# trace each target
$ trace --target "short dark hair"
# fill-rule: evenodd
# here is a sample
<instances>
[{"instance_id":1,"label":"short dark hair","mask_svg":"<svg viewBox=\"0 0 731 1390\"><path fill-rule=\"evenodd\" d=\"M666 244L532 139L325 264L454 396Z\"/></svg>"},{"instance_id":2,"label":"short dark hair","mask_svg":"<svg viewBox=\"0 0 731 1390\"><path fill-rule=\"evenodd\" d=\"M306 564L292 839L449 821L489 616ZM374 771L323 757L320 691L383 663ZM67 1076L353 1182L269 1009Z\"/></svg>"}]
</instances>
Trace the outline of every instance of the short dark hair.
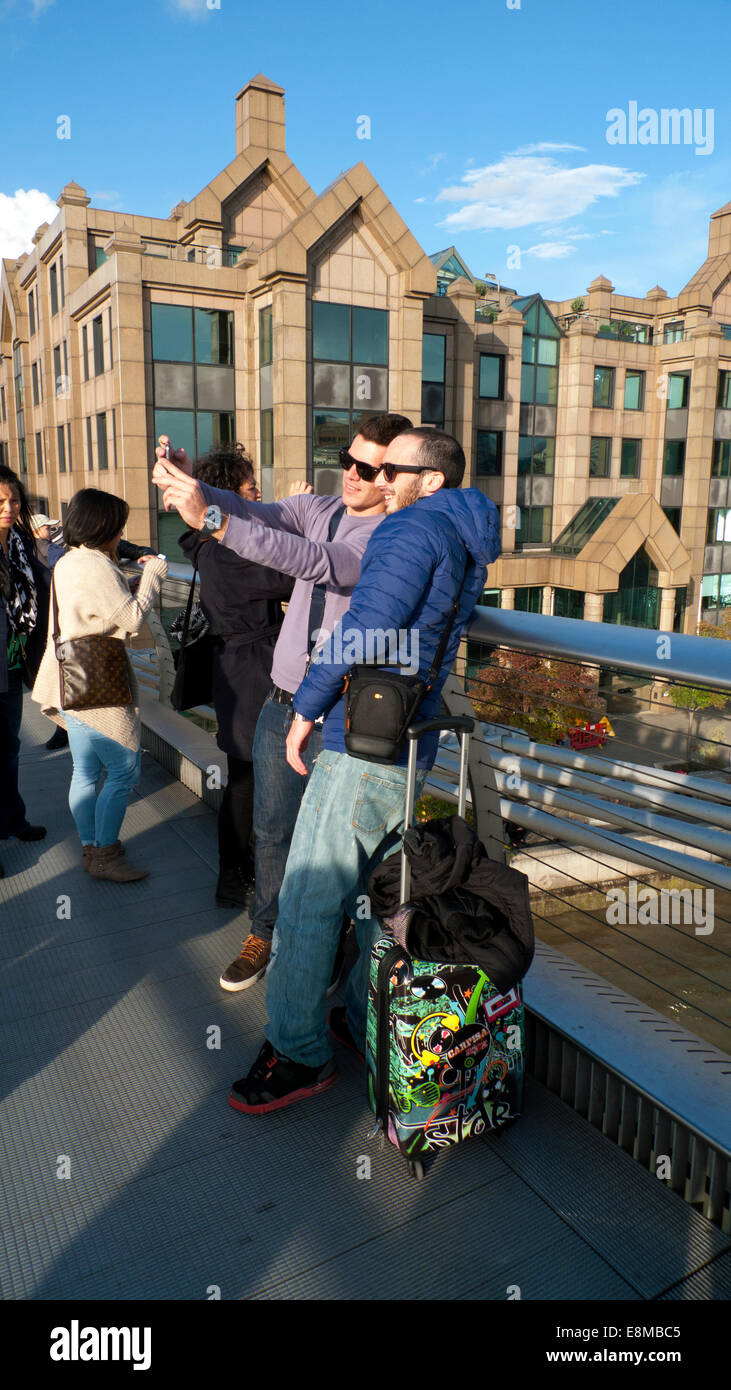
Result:
<instances>
[{"instance_id":1,"label":"short dark hair","mask_svg":"<svg viewBox=\"0 0 731 1390\"><path fill-rule=\"evenodd\" d=\"M85 488L80 490L71 498L63 524L63 534L66 545L70 547L87 546L91 548L99 548L109 543L125 527L129 514L129 505L125 500L105 491L94 488Z\"/></svg>"},{"instance_id":2,"label":"short dark hair","mask_svg":"<svg viewBox=\"0 0 731 1390\"><path fill-rule=\"evenodd\" d=\"M238 492L243 483L255 480L254 464L242 443L223 442L195 461L192 475L198 480L210 486L234 492Z\"/></svg>"},{"instance_id":3,"label":"short dark hair","mask_svg":"<svg viewBox=\"0 0 731 1390\"><path fill-rule=\"evenodd\" d=\"M412 429L412 421L402 415L394 413L385 413L380 415L362 418L355 428L355 433L370 442L383 446L390 444L397 436L406 431Z\"/></svg>"},{"instance_id":4,"label":"short dark hair","mask_svg":"<svg viewBox=\"0 0 731 1390\"><path fill-rule=\"evenodd\" d=\"M33 531L31 518L32 516L28 494L20 478L7 465L0 465L0 483L13 487L17 493L20 501L20 508L18 518L15 527L20 532L30 548L33 555L37 554L36 540Z\"/></svg>"},{"instance_id":5,"label":"short dark hair","mask_svg":"<svg viewBox=\"0 0 731 1390\"><path fill-rule=\"evenodd\" d=\"M455 488L461 485L466 467L466 459L462 446L456 438L442 430L426 426L410 428L405 433L421 440L416 456L420 465L431 470L440 472L444 475L446 488Z\"/></svg>"}]
</instances>

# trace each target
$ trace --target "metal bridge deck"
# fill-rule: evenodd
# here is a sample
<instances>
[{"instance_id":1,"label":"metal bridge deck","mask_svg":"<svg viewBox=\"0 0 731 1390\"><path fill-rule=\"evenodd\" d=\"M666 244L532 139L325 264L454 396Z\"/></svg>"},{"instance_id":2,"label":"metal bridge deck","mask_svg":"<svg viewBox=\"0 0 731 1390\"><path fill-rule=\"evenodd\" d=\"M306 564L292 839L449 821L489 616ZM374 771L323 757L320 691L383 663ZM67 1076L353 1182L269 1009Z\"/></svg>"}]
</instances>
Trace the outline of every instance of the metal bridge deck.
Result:
<instances>
[{"instance_id":1,"label":"metal bridge deck","mask_svg":"<svg viewBox=\"0 0 731 1390\"><path fill-rule=\"evenodd\" d=\"M398 1153L365 1138L372 1125L356 1058L341 1052L339 1084L319 1099L266 1118L243 1117L226 1106L228 1085L248 1067L261 1035L265 996L261 984L241 995L225 995L217 985L219 970L236 953L246 920L212 905L217 859L215 814L144 754L143 775L122 830L131 858L152 868L149 880L133 885L102 884L85 876L67 802L71 755L44 751L50 727L26 698L20 780L30 819L48 824L48 837L39 844L3 843L0 852L7 876L0 882L0 1142L2 1146L0 1281L4 1299L208 1299L219 1289L221 1299L505 1299L516 1284L524 1300L726 1299L731 1291L731 1242L553 1095L530 1081L523 1120L499 1138L464 1146L442 1157L420 1185L411 1180ZM211 1024L221 1028L220 1049L206 1046Z\"/></svg>"}]
</instances>

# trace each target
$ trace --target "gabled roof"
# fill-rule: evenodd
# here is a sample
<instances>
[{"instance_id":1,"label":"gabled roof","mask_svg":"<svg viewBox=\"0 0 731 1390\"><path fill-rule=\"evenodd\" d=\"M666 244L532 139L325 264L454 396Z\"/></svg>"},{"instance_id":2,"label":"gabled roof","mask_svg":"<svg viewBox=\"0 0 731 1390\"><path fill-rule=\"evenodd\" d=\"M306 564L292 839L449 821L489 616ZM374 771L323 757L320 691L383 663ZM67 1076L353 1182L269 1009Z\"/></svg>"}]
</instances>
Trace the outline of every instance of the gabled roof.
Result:
<instances>
[{"instance_id":1,"label":"gabled roof","mask_svg":"<svg viewBox=\"0 0 731 1390\"><path fill-rule=\"evenodd\" d=\"M557 321L542 296L537 292L530 295L516 298L511 301L510 308L517 311L530 323L529 316L535 305L541 317L546 316L550 321L550 326L543 328L544 335L560 337L565 336ZM528 331L535 332L535 328L532 325Z\"/></svg>"},{"instance_id":2,"label":"gabled roof","mask_svg":"<svg viewBox=\"0 0 731 1390\"><path fill-rule=\"evenodd\" d=\"M447 272L459 276L463 276L473 283L474 277L454 245L439 252L428 255L437 271Z\"/></svg>"}]
</instances>

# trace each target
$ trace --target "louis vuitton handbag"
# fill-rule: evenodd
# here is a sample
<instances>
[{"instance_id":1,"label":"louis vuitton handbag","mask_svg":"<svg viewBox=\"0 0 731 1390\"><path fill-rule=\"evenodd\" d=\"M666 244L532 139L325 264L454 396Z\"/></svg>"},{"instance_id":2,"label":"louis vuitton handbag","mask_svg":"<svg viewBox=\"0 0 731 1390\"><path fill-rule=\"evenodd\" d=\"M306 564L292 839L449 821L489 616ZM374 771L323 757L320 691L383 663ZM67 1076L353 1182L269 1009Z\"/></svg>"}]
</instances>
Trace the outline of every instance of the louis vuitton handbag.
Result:
<instances>
[{"instance_id":1,"label":"louis vuitton handbag","mask_svg":"<svg viewBox=\"0 0 731 1390\"><path fill-rule=\"evenodd\" d=\"M57 601L54 578L52 582L53 630L54 646L59 666L60 686L60 708L65 711L127 705L133 704L129 665L124 640L103 635L92 635L61 642Z\"/></svg>"}]
</instances>

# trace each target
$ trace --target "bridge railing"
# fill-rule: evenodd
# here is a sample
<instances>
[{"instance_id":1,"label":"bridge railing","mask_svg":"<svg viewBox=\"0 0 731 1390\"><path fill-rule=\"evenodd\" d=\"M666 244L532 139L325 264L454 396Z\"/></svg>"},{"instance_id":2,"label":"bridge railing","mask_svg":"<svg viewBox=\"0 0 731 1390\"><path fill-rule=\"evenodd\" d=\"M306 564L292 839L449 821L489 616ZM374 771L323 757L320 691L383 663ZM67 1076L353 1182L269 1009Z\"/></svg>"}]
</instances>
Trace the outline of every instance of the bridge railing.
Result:
<instances>
[{"instance_id":1,"label":"bridge railing","mask_svg":"<svg viewBox=\"0 0 731 1390\"><path fill-rule=\"evenodd\" d=\"M728 998L731 978L731 642L503 610L477 608L443 695L451 713L472 712L479 721L470 750L470 811L492 856L507 859L528 875L538 948L524 988L529 1020L529 1059L534 1074L653 1172L666 1157L673 1189L728 1230L731 1140L727 1089L731 1070ZM175 672L167 636L171 616L184 606L192 570L171 564L159 614L151 619L155 645L132 656L147 697L165 707ZM194 721L203 765L213 743L214 710L205 706L183 717L167 712L164 736L155 735L155 755L181 740ZM455 801L457 753L446 735L426 788L428 814L439 814Z\"/></svg>"}]
</instances>

